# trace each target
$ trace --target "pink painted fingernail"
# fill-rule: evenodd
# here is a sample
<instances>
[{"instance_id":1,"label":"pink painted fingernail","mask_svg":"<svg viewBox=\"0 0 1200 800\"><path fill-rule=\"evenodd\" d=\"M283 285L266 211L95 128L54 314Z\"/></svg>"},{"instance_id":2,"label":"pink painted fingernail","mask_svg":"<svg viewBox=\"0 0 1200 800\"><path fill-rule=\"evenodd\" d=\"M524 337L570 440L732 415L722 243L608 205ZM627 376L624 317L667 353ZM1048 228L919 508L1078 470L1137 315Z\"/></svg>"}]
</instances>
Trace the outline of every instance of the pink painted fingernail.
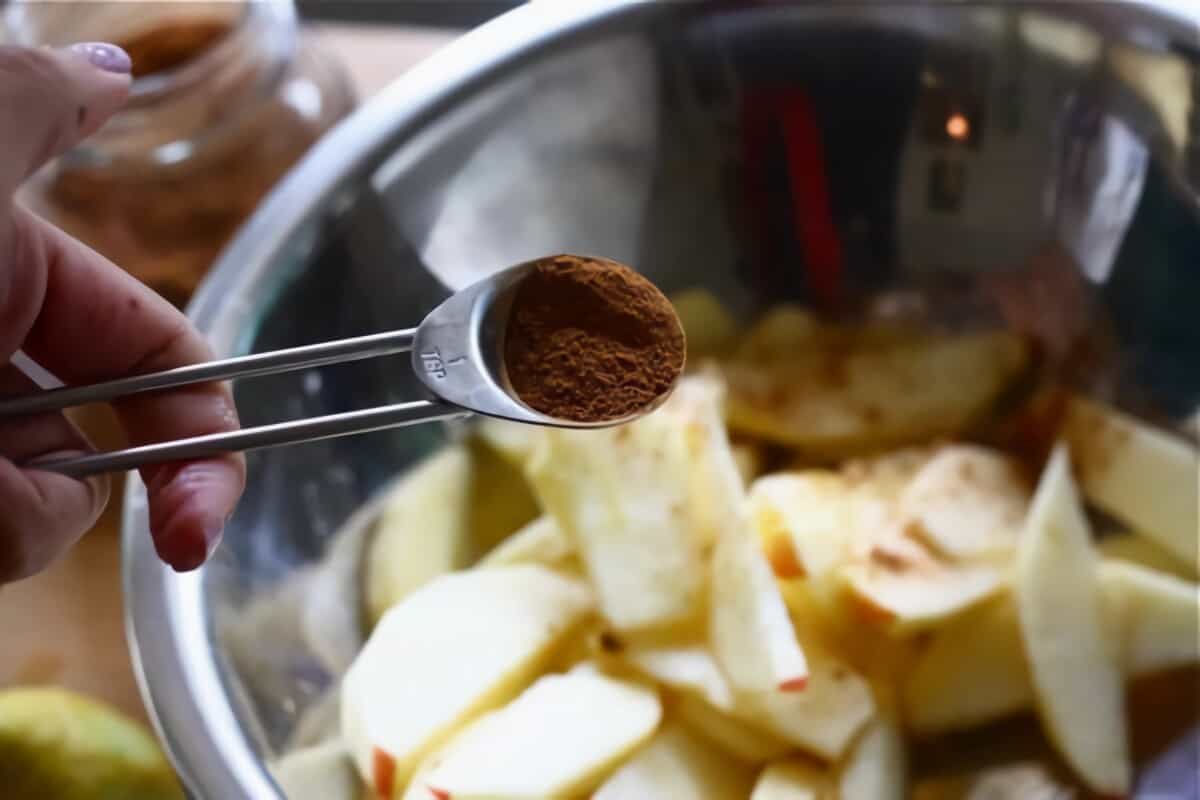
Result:
<instances>
[{"instance_id":1,"label":"pink painted fingernail","mask_svg":"<svg viewBox=\"0 0 1200 800\"><path fill-rule=\"evenodd\" d=\"M70 51L85 58L94 66L104 71L119 74L129 74L132 69L132 63L128 54L121 48L112 44L101 42L87 42L70 45Z\"/></svg>"}]
</instances>

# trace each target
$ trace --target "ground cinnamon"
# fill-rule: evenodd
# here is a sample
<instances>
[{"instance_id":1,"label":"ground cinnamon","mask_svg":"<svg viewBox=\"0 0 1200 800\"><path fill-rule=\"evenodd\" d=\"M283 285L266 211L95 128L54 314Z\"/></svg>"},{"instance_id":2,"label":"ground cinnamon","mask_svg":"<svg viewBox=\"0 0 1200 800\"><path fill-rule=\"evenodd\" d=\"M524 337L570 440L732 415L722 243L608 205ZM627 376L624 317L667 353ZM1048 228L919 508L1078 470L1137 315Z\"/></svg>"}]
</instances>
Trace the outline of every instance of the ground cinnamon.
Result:
<instances>
[{"instance_id":1,"label":"ground cinnamon","mask_svg":"<svg viewBox=\"0 0 1200 800\"><path fill-rule=\"evenodd\" d=\"M517 395L531 408L559 419L588 422L618 419L641 411L669 392L682 371L685 359L685 341L682 328L670 302L653 284L629 268L608 259L563 255L543 259L518 287L506 331L504 358L508 378Z\"/></svg>"}]
</instances>

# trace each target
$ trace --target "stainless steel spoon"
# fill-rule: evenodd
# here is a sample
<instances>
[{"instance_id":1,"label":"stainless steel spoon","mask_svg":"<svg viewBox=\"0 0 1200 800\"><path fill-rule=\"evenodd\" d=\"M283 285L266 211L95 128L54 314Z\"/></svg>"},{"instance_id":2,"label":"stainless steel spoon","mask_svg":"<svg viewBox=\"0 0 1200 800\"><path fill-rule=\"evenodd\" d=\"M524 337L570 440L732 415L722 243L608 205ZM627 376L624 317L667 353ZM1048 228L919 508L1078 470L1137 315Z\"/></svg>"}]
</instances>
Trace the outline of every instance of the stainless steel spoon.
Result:
<instances>
[{"instance_id":1,"label":"stainless steel spoon","mask_svg":"<svg viewBox=\"0 0 1200 800\"><path fill-rule=\"evenodd\" d=\"M83 386L67 387L0 401L0 418L61 410L83 404L112 401L126 396L218 380L260 376L411 351L413 368L434 398L327 415L93 454L32 461L24 466L80 477L106 472L123 471L153 464L323 439L458 417L475 413L535 425L580 428L604 427L624 423L654 409L655 403L628 417L591 423L560 419L542 414L522 403L511 388L502 359L504 335L516 288L540 260L515 265L452 295L425 317L418 327L221 360Z\"/></svg>"}]
</instances>

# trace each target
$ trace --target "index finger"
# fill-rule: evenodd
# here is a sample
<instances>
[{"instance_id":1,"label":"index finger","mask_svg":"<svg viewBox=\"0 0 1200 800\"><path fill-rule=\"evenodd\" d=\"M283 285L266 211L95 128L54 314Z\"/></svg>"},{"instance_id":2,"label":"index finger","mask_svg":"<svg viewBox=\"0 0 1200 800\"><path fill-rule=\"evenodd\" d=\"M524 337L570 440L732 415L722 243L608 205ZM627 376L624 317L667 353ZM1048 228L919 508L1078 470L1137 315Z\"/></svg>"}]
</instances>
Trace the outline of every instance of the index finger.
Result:
<instances>
[{"instance_id":1,"label":"index finger","mask_svg":"<svg viewBox=\"0 0 1200 800\"><path fill-rule=\"evenodd\" d=\"M14 232L27 261L43 259L46 279L43 301L23 344L25 352L68 384L81 384L186 365L212 358L211 349L187 319L165 300L94 251L28 212L17 208L13 217ZM160 557L179 571L200 566L215 547L244 486L246 465L240 455L230 454L219 457L147 467L140 471L149 493L151 528ZM123 399L113 405L131 444L137 445L237 429L238 423L233 399L226 384L209 383ZM35 264L23 263L21 269L37 268Z\"/></svg>"}]
</instances>

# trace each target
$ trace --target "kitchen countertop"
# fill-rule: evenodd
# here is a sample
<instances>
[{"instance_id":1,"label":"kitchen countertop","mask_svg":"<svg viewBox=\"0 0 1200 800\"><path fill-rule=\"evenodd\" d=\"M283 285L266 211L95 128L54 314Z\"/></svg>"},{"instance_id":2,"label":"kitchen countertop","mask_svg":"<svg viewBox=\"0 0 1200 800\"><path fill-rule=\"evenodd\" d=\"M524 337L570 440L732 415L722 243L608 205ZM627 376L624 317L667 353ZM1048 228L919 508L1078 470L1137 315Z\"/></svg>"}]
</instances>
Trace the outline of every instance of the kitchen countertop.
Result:
<instances>
[{"instance_id":1,"label":"kitchen countertop","mask_svg":"<svg viewBox=\"0 0 1200 800\"><path fill-rule=\"evenodd\" d=\"M0 688L22 684L57 684L109 702L137 718L147 719L134 678L124 631L119 551L120 483L114 480L113 501L96 527L56 564L38 576L0 588ZM314 27L313 34L342 60L361 101L367 99L410 66L454 37L454 32L445 30L325 24Z\"/></svg>"}]
</instances>

